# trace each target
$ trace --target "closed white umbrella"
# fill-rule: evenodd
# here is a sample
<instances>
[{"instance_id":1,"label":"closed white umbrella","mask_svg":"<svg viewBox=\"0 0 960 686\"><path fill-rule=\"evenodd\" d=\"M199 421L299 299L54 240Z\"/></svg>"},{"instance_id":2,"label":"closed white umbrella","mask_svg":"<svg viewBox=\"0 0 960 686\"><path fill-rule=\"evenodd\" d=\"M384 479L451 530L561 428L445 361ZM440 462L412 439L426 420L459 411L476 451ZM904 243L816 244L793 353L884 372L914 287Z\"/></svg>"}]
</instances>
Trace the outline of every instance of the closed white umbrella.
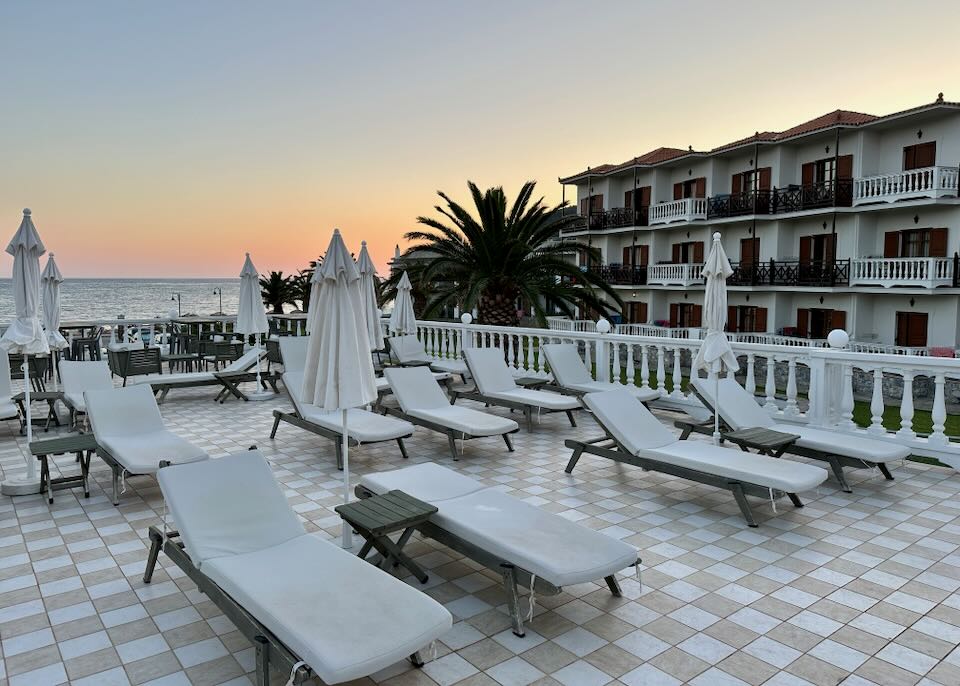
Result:
<instances>
[{"instance_id":1,"label":"closed white umbrella","mask_svg":"<svg viewBox=\"0 0 960 686\"><path fill-rule=\"evenodd\" d=\"M358 269L360 276L360 285L366 322L366 328L371 350L381 350L384 345L384 339L380 321L380 312L377 301L376 280L376 268L368 253L366 241L363 241L357 262Z\"/></svg>"},{"instance_id":2,"label":"closed white umbrella","mask_svg":"<svg viewBox=\"0 0 960 686\"><path fill-rule=\"evenodd\" d=\"M0 339L0 347L8 353L18 353L24 356L24 381L26 424L28 445L32 440L32 420L28 355L49 354L49 347L39 316L40 292L40 271L39 258L46 250L33 223L30 209L24 209L22 222L5 250L14 257L12 285L16 316ZM3 493L13 495L39 492L35 461L27 449L26 456L26 479L11 479L3 483Z\"/></svg>"},{"instance_id":3,"label":"closed white umbrella","mask_svg":"<svg viewBox=\"0 0 960 686\"><path fill-rule=\"evenodd\" d=\"M48 344L51 350L61 350L67 347L68 343L59 330L61 318L60 284L65 280L56 263L54 254L50 253L45 267L41 275L42 299L42 308L43 312L42 323L45 330ZM56 379L55 372L52 378Z\"/></svg>"},{"instance_id":4,"label":"closed white umbrella","mask_svg":"<svg viewBox=\"0 0 960 686\"><path fill-rule=\"evenodd\" d=\"M703 368L714 376L715 388L714 396L719 404L719 378L722 371L736 371L740 366L724 331L727 321L727 279L733 272L721 243L721 233L713 233L713 242L701 275L706 279L703 312L703 317L706 323L707 333L694 360L692 374ZM714 411L714 442L718 445L720 440L719 423L719 411Z\"/></svg>"},{"instance_id":5,"label":"closed white umbrella","mask_svg":"<svg viewBox=\"0 0 960 686\"><path fill-rule=\"evenodd\" d=\"M260 357L261 335L269 332L269 325L267 320L259 283L259 274L253 264L249 253L246 253L245 261L240 274L240 289L237 321L235 327L236 332L249 335L254 334L257 353L256 374L256 391L246 395L252 400L265 400L273 397L273 394L261 388Z\"/></svg>"},{"instance_id":6,"label":"closed white umbrella","mask_svg":"<svg viewBox=\"0 0 960 686\"><path fill-rule=\"evenodd\" d=\"M406 271L402 275L397 287L397 293L390 319L390 329L395 335L416 334L416 319L413 306L412 292L412 286Z\"/></svg>"},{"instance_id":7,"label":"closed white umbrella","mask_svg":"<svg viewBox=\"0 0 960 686\"><path fill-rule=\"evenodd\" d=\"M309 308L308 317L310 335L304 367L304 382L301 394L302 400L326 411L341 411L342 431L343 490L344 504L350 500L347 410L370 404L377 398L377 392L360 286L360 275L339 233L335 230L322 264L314 273L311 300L317 304ZM342 536L343 547L352 547L351 527L344 522Z\"/></svg>"}]
</instances>

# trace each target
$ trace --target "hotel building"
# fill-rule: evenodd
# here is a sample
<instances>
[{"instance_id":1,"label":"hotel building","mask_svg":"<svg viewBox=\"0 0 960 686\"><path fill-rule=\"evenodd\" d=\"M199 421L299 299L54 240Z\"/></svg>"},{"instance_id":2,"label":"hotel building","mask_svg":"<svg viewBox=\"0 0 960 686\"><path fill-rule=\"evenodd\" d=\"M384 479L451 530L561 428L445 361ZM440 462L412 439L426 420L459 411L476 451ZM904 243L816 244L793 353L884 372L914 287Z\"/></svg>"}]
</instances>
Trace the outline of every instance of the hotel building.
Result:
<instances>
[{"instance_id":1,"label":"hotel building","mask_svg":"<svg viewBox=\"0 0 960 686\"><path fill-rule=\"evenodd\" d=\"M582 259L582 268L599 271L619 291L625 303L622 322L678 328L700 326L703 292L700 270L713 233L718 231L735 272L729 280L729 331L753 340L772 340L776 334L821 340L833 328L846 328L853 340L873 345L909 348L956 347L960 332L960 200L957 195L960 158L960 103L945 102L941 94L933 103L882 116L838 110L780 132L765 132L706 151L662 147L619 164L602 164L561 179L567 200L574 186L580 221L562 233L561 240L587 244L600 251L600 261Z\"/></svg>"}]
</instances>

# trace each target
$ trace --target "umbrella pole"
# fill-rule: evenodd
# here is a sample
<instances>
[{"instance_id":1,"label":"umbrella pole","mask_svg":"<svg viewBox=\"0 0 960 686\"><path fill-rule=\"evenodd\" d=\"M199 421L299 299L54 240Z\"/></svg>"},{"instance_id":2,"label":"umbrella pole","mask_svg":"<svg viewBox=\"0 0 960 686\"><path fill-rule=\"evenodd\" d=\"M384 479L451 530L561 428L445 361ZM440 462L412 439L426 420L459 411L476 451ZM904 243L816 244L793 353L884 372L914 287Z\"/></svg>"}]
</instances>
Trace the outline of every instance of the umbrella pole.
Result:
<instances>
[{"instance_id":1,"label":"umbrella pole","mask_svg":"<svg viewBox=\"0 0 960 686\"><path fill-rule=\"evenodd\" d=\"M721 437L719 427L719 407L720 403L719 388L719 370L713 370L714 380L714 397L716 406L714 409L714 429L713 436L714 444L719 446Z\"/></svg>"},{"instance_id":2,"label":"umbrella pole","mask_svg":"<svg viewBox=\"0 0 960 686\"><path fill-rule=\"evenodd\" d=\"M344 504L348 504L350 500L350 486L349 463L348 449L349 445L348 438L347 415L347 409L342 409L342 440L343 484L344 489L343 498ZM345 549L353 549L353 542L351 525L344 520L342 524L342 547Z\"/></svg>"},{"instance_id":3,"label":"umbrella pole","mask_svg":"<svg viewBox=\"0 0 960 686\"><path fill-rule=\"evenodd\" d=\"M274 397L273 393L263 389L261 379L261 333L255 333L255 349L257 353L256 358L256 389L247 396L250 400L260 401L270 399Z\"/></svg>"},{"instance_id":4,"label":"umbrella pole","mask_svg":"<svg viewBox=\"0 0 960 686\"><path fill-rule=\"evenodd\" d=\"M29 370L28 355L24 352L23 359L23 368L25 395L25 413L27 444L27 451L26 455L27 465L27 480L33 482L36 478L36 466L34 461L30 452L29 446L33 439L32 424L31 397L31 385L29 375Z\"/></svg>"}]
</instances>

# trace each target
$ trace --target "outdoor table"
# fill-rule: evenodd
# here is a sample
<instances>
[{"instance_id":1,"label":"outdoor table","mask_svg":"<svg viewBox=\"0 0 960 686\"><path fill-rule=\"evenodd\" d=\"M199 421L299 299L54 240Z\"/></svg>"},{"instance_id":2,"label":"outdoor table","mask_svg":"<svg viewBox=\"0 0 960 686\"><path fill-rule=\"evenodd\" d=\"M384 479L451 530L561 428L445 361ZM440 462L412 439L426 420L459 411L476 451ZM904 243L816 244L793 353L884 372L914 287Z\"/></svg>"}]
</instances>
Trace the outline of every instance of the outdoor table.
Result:
<instances>
[{"instance_id":1,"label":"outdoor table","mask_svg":"<svg viewBox=\"0 0 960 686\"><path fill-rule=\"evenodd\" d=\"M84 497L89 499L89 486L88 482L90 459L97 446L93 433L84 433L49 439L34 441L29 444L30 451L40 462L40 492L46 494L50 505L54 502L53 490L82 486L84 490ZM50 478L49 455L66 454L75 453L82 472L78 475Z\"/></svg>"},{"instance_id":2,"label":"outdoor table","mask_svg":"<svg viewBox=\"0 0 960 686\"><path fill-rule=\"evenodd\" d=\"M520 387L537 390L541 388L549 383L549 379L545 379L540 377L520 377L515 379L515 383Z\"/></svg>"},{"instance_id":3,"label":"outdoor table","mask_svg":"<svg viewBox=\"0 0 960 686\"><path fill-rule=\"evenodd\" d=\"M422 583L426 583L429 577L417 564L402 551L417 526L425 522L438 511L437 507L419 500L398 489L335 507L335 511L366 540L357 556L364 560L373 548L380 554L385 562L393 561L393 566L402 565ZM402 531L396 544L389 538L389 534Z\"/></svg>"},{"instance_id":4,"label":"outdoor table","mask_svg":"<svg viewBox=\"0 0 960 686\"><path fill-rule=\"evenodd\" d=\"M51 420L57 427L61 426L56 408L56 402L63 399L63 391L31 391L30 397L31 402L38 401L47 401L49 409L46 418L38 417L32 417L32 424L44 423L44 431L48 431L50 426ZM20 431L21 435L25 433L26 425L25 393L21 391L13 396L12 399L18 406L21 414Z\"/></svg>"},{"instance_id":5,"label":"outdoor table","mask_svg":"<svg viewBox=\"0 0 960 686\"><path fill-rule=\"evenodd\" d=\"M240 383L257 381L257 375L255 371L242 371L224 372L213 372L215 378L224 386L214 399L222 404L228 397L232 396L245 401L250 400L239 388ZM279 372L272 372L262 371L260 375L261 383L265 390L268 384L275 394L280 393L277 383L281 376Z\"/></svg>"},{"instance_id":6,"label":"outdoor table","mask_svg":"<svg viewBox=\"0 0 960 686\"><path fill-rule=\"evenodd\" d=\"M750 427L734 431L725 429L721 425L721 442L730 441L745 451L752 448L761 454L779 458L794 443L801 437L797 434L792 434L761 427ZM701 423L693 422L686 420L678 420L674 424L678 428L682 429L681 440L686 440L692 432L708 435L713 435L714 425L712 420Z\"/></svg>"},{"instance_id":7,"label":"outdoor table","mask_svg":"<svg viewBox=\"0 0 960 686\"><path fill-rule=\"evenodd\" d=\"M170 353L161 357L161 362L167 362L171 373L173 372L175 366L182 363L187 372L192 372L195 363L199 366L200 359L197 353Z\"/></svg>"}]
</instances>

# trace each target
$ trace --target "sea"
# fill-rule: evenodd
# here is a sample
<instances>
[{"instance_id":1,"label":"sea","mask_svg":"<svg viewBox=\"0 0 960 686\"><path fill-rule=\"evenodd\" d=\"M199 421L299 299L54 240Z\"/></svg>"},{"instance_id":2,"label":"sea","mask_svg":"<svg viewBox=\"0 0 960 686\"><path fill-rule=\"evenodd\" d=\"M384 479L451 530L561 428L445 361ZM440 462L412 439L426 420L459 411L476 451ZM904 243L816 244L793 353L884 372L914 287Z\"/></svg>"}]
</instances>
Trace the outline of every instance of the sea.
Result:
<instances>
[{"instance_id":1,"label":"sea","mask_svg":"<svg viewBox=\"0 0 960 686\"><path fill-rule=\"evenodd\" d=\"M177 279L145 278L116 278L110 279L68 278L61 285L61 321L131 318L161 317L177 313L179 300L181 314L209 315L218 312L235 314L238 309L240 278L225 279L207 278ZM7 322L15 316L11 279L0 279L0 322ZM222 296L217 292L222 288Z\"/></svg>"}]
</instances>

